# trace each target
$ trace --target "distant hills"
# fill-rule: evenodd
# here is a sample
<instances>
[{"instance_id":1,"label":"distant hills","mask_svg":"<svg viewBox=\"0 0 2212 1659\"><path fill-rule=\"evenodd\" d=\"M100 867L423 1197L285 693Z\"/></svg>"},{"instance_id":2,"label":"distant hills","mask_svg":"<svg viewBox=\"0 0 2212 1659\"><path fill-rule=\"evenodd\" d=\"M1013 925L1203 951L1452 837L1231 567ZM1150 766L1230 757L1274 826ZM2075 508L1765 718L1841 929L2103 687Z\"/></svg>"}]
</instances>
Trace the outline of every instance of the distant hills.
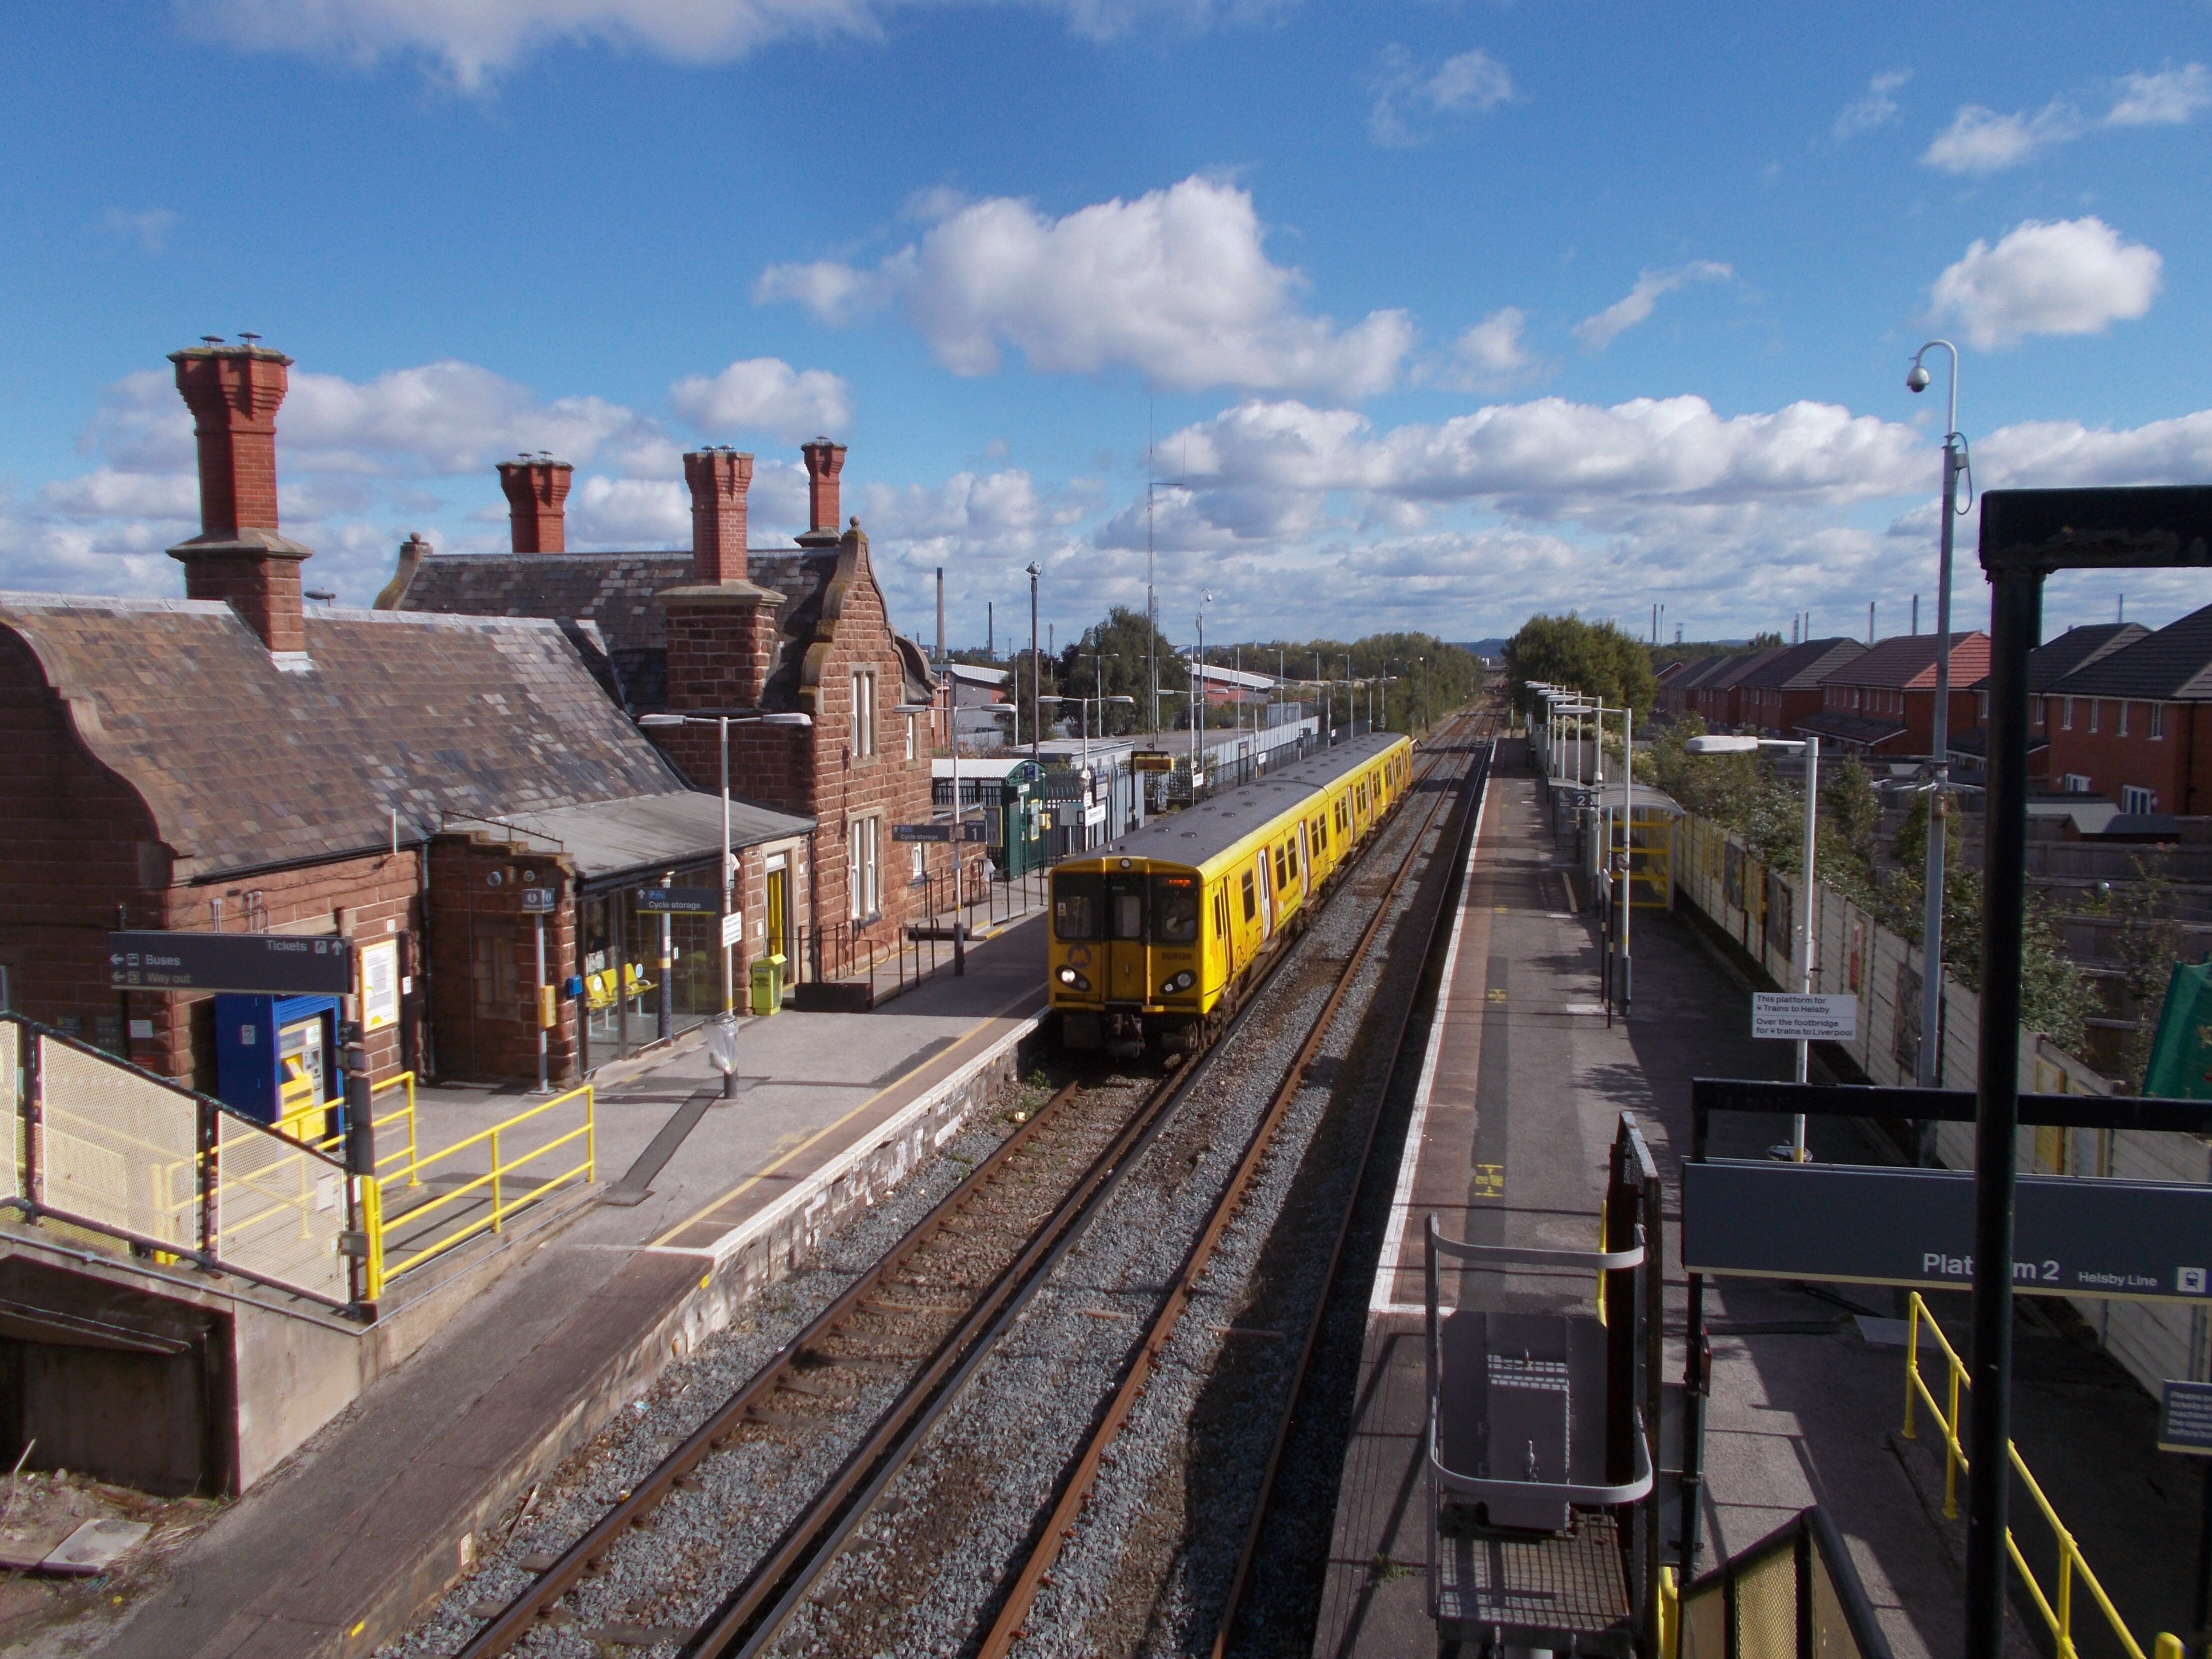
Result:
<instances>
[{"instance_id":1,"label":"distant hills","mask_svg":"<svg viewBox=\"0 0 2212 1659\"><path fill-rule=\"evenodd\" d=\"M1504 637L1494 637L1471 642L1453 642L1458 648L1480 657L1494 658L1501 654L1508 641Z\"/></svg>"}]
</instances>

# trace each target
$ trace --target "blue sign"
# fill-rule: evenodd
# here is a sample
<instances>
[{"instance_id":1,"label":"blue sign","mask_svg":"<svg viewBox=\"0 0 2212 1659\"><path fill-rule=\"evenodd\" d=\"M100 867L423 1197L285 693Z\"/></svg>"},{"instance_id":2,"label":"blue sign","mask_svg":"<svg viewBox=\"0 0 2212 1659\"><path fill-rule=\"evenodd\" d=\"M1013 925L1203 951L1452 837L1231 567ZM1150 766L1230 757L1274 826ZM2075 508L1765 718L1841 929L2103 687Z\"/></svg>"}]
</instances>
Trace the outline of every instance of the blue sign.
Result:
<instances>
[{"instance_id":1,"label":"blue sign","mask_svg":"<svg viewBox=\"0 0 2212 1659\"><path fill-rule=\"evenodd\" d=\"M2162 1382L2158 1443L2160 1450L2200 1455L2212 1455L2212 1382L2168 1380Z\"/></svg>"}]
</instances>

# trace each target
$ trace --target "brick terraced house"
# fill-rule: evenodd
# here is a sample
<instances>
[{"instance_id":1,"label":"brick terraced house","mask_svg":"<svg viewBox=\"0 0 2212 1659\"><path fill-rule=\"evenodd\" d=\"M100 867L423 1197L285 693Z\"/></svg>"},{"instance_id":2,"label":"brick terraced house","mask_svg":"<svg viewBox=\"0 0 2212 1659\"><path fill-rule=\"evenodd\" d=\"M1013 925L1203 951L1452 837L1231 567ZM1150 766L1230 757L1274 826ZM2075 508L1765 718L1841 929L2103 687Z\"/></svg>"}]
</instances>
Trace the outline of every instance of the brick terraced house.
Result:
<instances>
[{"instance_id":1,"label":"brick terraced house","mask_svg":"<svg viewBox=\"0 0 2212 1659\"><path fill-rule=\"evenodd\" d=\"M1739 721L1745 729L1768 736L1781 737L1794 732L1798 722L1821 708L1827 678L1844 669L1868 648L1846 637L1833 637L1809 641L1779 651L1750 672L1738 684Z\"/></svg>"},{"instance_id":2,"label":"brick terraced house","mask_svg":"<svg viewBox=\"0 0 2212 1659\"><path fill-rule=\"evenodd\" d=\"M369 1038L373 1069L507 1079L535 1076L538 1035L538 918L524 896L546 893L547 983L590 982L585 994L558 1001L547 1045L552 1076L568 1079L606 1055L606 1018L660 1025L720 1008L718 959L681 939L672 973L649 933L628 954L648 992L592 969L592 951L622 959L622 941L605 939L607 897L690 869L711 883L720 865L720 801L692 788L602 686L608 665L586 631L538 617L302 608L301 568L312 551L278 533L274 424L290 359L262 347L214 345L173 353L177 385L196 418L204 533L170 550L185 569L181 600L0 593L0 710L13 774L0 811L0 1003L210 1092L217 1085L212 999L109 988L105 934L112 927L271 932L398 943L399 1018ZM803 859L813 819L744 801L733 810L750 918L764 921L767 860Z\"/></svg>"},{"instance_id":3,"label":"brick terraced house","mask_svg":"<svg viewBox=\"0 0 2212 1659\"><path fill-rule=\"evenodd\" d=\"M1932 746L1938 641L1933 634L1898 635L1877 642L1826 677L1820 708L1794 724L1793 732L1820 736L1824 744L1854 752L1887 758L1928 755ZM1948 732L1965 733L1977 726L1975 685L1988 675L1990 641L1984 632L1952 634Z\"/></svg>"},{"instance_id":4,"label":"brick terraced house","mask_svg":"<svg viewBox=\"0 0 2212 1659\"><path fill-rule=\"evenodd\" d=\"M2049 776L2053 787L2103 794L2118 804L2122 814L2195 816L2212 813L2212 605L2154 632L2144 632L2054 679L2031 703L2031 722L2040 708L2044 724L2031 728L2050 744Z\"/></svg>"},{"instance_id":5,"label":"brick terraced house","mask_svg":"<svg viewBox=\"0 0 2212 1659\"><path fill-rule=\"evenodd\" d=\"M843 980L896 949L902 927L927 908L919 848L892 844L893 825L931 818L931 715L935 684L921 647L895 632L857 518L836 528L844 447L817 438L801 447L809 477L810 529L788 548L749 548L747 502L754 457L726 449L702 449L684 458L694 518L690 551L568 553L560 518L569 468L544 458L523 457L500 470L513 510L511 554L437 555L410 541L377 605L404 614L544 617L574 640L626 714L732 715L732 790L775 809L817 821L788 904L785 952L808 985ZM719 788L720 759L716 727L698 724L650 731L668 759L699 789ZM805 728L754 723L766 714L807 716Z\"/></svg>"}]
</instances>

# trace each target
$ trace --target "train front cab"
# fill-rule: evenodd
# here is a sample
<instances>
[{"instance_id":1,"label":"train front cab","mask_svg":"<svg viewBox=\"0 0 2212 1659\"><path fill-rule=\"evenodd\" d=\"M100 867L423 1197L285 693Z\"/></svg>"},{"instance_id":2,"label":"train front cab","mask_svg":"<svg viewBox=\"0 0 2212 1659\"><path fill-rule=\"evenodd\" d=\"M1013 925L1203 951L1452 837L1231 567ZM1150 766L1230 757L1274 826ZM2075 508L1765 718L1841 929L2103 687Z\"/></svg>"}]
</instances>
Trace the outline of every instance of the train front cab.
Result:
<instances>
[{"instance_id":1,"label":"train front cab","mask_svg":"<svg viewBox=\"0 0 2212 1659\"><path fill-rule=\"evenodd\" d=\"M1061 1042L1070 1049L1098 1049L1130 1055L1143 1047L1148 1030L1170 1048L1194 1046L1210 988L1218 983L1202 921L1206 900L1198 871L1124 857L1059 867L1053 875L1050 1000L1061 1014Z\"/></svg>"}]
</instances>

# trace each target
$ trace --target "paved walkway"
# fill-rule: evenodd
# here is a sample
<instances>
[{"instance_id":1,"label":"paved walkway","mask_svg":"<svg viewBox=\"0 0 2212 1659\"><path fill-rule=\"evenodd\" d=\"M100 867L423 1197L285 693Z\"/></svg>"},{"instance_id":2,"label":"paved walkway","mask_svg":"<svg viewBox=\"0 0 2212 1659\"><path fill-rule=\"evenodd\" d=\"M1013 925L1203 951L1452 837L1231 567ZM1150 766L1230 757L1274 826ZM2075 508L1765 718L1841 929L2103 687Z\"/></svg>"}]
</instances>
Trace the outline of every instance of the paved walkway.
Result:
<instances>
[{"instance_id":1,"label":"paved walkway","mask_svg":"<svg viewBox=\"0 0 2212 1659\"><path fill-rule=\"evenodd\" d=\"M1353 1440L1347 1451L1315 1654L1395 1656L1435 1650L1426 1609L1425 1485L1419 1450L1423 1413L1421 1220L1433 1212L1448 1236L1552 1249L1594 1249L1607 1153L1620 1112L1634 1113L1673 1190L1688 1134L1688 1084L1692 1075L1786 1076L1787 1048L1750 1042L1748 998L1679 917L1639 912L1633 932L1638 1000L1632 1018L1608 1025L1598 1001L1595 932L1570 903L1517 744L1502 744L1455 922L1454 949L1395 1216L1375 1286ZM1900 1351L1869 1345L1833 1306L1777 1287L1723 1286L1707 1295L1715 1334L1714 1390L1708 1434L1709 1498L1702 1565L1745 1547L1809 1503L1822 1503L1844 1533L1899 1659L1957 1651L1959 1594L1939 1541L1885 1436L1895 1425L1903 1386ZM1588 1303L1589 1285L1518 1271L1447 1285L1449 1301L1532 1312ZM1669 1328L1680 1329L1684 1287L1669 1216ZM1815 1145L1826 1157L1864 1158L1869 1150ZM1680 1376L1680 1342L1670 1347L1667 1376Z\"/></svg>"},{"instance_id":2,"label":"paved walkway","mask_svg":"<svg viewBox=\"0 0 2212 1659\"><path fill-rule=\"evenodd\" d=\"M635 1203L595 1202L564 1227L538 1230L527 1212L498 1247L517 1253L517 1263L418 1352L379 1382L211 1528L177 1561L167 1588L140 1606L100 1651L120 1659L210 1659L368 1652L456 1572L458 1543L519 1493L515 1469L556 1461L693 1337L702 1302L742 1297L731 1259L775 1205L839 1162L873 1146L888 1122L1033 1024L1043 1003L1044 939L1035 919L975 947L964 977L941 975L871 1014L784 1013L746 1023L740 1038L741 1094L726 1105L702 1046L693 1042L609 1084L599 1099L601 1196L643 1194ZM526 1093L428 1091L422 1109L432 1137L481 1127L532 1103ZM666 1162L623 1185L649 1146Z\"/></svg>"}]
</instances>

